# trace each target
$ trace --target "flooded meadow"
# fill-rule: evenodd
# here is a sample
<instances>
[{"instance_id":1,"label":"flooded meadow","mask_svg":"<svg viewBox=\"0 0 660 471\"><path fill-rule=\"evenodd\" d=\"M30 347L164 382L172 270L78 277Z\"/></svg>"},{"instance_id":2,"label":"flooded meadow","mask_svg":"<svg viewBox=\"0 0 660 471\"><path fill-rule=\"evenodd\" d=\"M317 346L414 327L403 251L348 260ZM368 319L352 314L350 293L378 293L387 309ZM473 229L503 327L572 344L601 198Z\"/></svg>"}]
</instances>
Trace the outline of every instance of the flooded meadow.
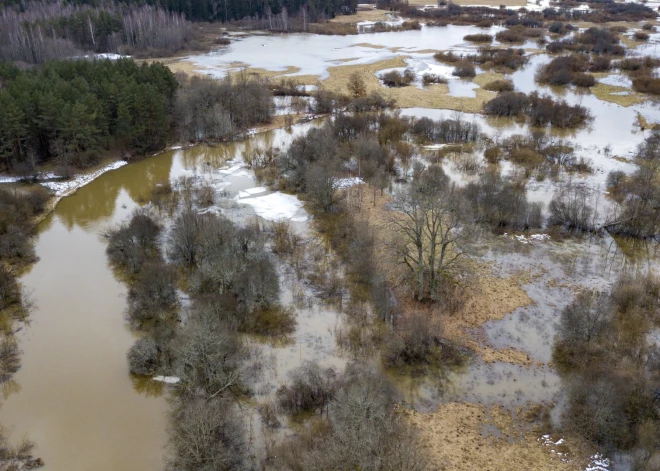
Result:
<instances>
[{"instance_id":1,"label":"flooded meadow","mask_svg":"<svg viewBox=\"0 0 660 471\"><path fill-rule=\"evenodd\" d=\"M325 118L281 129L250 134L235 142L172 149L108 172L61 200L53 212L39 226L35 240L38 262L20 279L35 305L29 321L18 333L22 367L3 391L0 420L16 441L26 435L35 442L48 470L156 470L164 468L167 437L168 385L130 376L125 354L137 337L126 321L126 286L107 261L105 231L125 220L137 208L146 206L154 188L186 179L213 190L213 203L204 210L221 214L240 225L284 220L301 239L308 257L325 258L342 279L342 266L315 228L313 215L295 195L272 190L260 183L243 158L253 149L287 149L295 137L323 124ZM541 232L534 234L483 234L469 256L490 267L495 277L514 280L530 301L505 315L464 331L475 343L493 350L513 349L526 358L521 362L489 361L474 354L465 365L424 376L394 375L402 405L418 412L433 412L442 404L457 402L500 407L513 412L532 404L555 404L561 401L561 379L552 366L552 350L560 312L583 290L606 291L621 273L658 270L658 246L653 242L634 244L605 235L561 239ZM479 84L454 78L432 56L437 49L471 55L477 47L462 38L470 33L496 34L502 27L449 26L412 31L335 36L302 34L233 36L231 46L185 59L201 74L219 78L242 67L262 69L279 77L301 77L322 87L337 67L366 65L398 58L406 65L377 71L413 69L420 75L427 71L449 75L448 95L471 99L477 97ZM575 155L591 162L592 172L572 173L561 170L551 177L532 175L526 185L529 201L544 203L546 208L557 188L568 181L579 182L592 191L600 225L612 215L605 184L608 173L618 169L629 174L636 168L630 159L651 130L640 125L640 116L648 123L660 123L660 106L646 95L629 107L571 87L548 87L535 82L535 73L552 58L539 50L535 42L522 45L532 57L520 70L505 75L521 93L536 91L588 108L594 118L585 128L551 131L550 136L575 148ZM252 336L247 341L258 350L263 372L253 383L254 396L244 407L252 454L261 461L268 441L274 439L261 428L258 406L268 403L293 369L311 360L340 372L355 355L340 346L351 290L330 303L288 263L279 260L282 305L295 311L296 331L283 342L271 342ZM528 134L534 129L518 120L423 106L397 110L403 116L437 119L456 118L478 124L486 139L495 142L517 134ZM475 180L487 165L481 146L473 150L476 170L468 173L452 154L440 162L447 174L460 186ZM617 87L613 93L633 93L628 77L612 72L597 78L600 83ZM656 54L658 38L654 36L649 44L635 48L633 54ZM293 114L291 100L278 98L276 114ZM419 149L415 158L427 166L437 149ZM498 165L503 176L517 171L516 164L504 161ZM283 416L284 427L275 436L291 431ZM397 170L402 177L407 171L400 164ZM386 190L393 193L404 181Z\"/></svg>"}]
</instances>

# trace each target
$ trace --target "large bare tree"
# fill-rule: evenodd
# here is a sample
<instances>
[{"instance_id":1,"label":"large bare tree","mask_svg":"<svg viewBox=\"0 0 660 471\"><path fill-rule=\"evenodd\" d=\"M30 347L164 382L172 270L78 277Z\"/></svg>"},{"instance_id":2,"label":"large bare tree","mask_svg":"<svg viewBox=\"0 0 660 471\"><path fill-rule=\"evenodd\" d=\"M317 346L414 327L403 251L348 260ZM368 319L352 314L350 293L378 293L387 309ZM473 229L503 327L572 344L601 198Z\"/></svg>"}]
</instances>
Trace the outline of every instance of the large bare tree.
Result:
<instances>
[{"instance_id":1,"label":"large bare tree","mask_svg":"<svg viewBox=\"0 0 660 471\"><path fill-rule=\"evenodd\" d=\"M431 166L423 171L410 186L398 192L395 196L393 203L394 212L390 219L390 225L397 236L394 246L400 263L404 264L413 275L416 297L420 301L428 297L436 299L440 282L444 277L453 281L456 271L457 263L464 254L461 245L472 233L468 208L462 195L439 166Z\"/></svg>"}]
</instances>

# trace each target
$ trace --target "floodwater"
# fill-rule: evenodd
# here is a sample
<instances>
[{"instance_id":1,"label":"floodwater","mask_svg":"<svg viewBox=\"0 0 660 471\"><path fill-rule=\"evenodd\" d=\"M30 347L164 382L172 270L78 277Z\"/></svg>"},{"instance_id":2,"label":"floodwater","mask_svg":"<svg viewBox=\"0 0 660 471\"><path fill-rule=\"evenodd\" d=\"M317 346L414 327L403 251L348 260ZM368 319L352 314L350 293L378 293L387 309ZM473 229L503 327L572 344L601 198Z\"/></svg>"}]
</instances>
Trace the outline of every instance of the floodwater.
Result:
<instances>
[{"instance_id":1,"label":"floodwater","mask_svg":"<svg viewBox=\"0 0 660 471\"><path fill-rule=\"evenodd\" d=\"M60 202L54 212L40 225L35 247L39 260L21 280L36 304L30 323L17 334L22 352L22 367L5 390L5 397L0 408L0 422L11 431L12 440L19 441L24 435L37 444L35 454L45 461L47 470L87 471L144 470L162 470L167 424L167 403L160 383L151 382L148 388L129 376L125 354L137 337L128 327L124 318L126 287L115 276L106 259L104 240L101 236L105 229L123 220L146 199L156 185L185 176L203 176L219 183L227 214L238 223L254 215L254 210L235 201L239 191L255 187L256 183L250 172L227 162L240 157L247 148L285 147L292 138L315 124L295 126L291 132L281 130L255 135L243 142L226 144L213 148L200 146L184 150L170 151L107 173ZM286 373L305 359L333 357L334 341L330 341L338 313L329 308L312 306L299 311L299 327L292 345L268 349L278 379L266 389L270 390L286 381ZM298 223L295 229L304 233L305 224Z\"/></svg>"},{"instance_id":2,"label":"floodwater","mask_svg":"<svg viewBox=\"0 0 660 471\"><path fill-rule=\"evenodd\" d=\"M258 188L253 174L241 165L241 153L256 148L286 147L295 136L319 123L311 123L249 137L236 143L169 151L108 173L61 201L54 212L41 224L35 247L40 259L21 280L37 305L29 324L18 333L23 363L0 406L0 422L11 430L13 441L26 436L37 443L36 455L44 459L48 471L161 470L166 439L167 405L164 388L136 382L129 376L125 356L136 337L124 322L125 288L107 264L103 230L123 220L148 197L154 186L186 176L202 180L215 189L217 198L214 208L240 224L274 209L269 190ZM421 410L432 409L439 401L462 400L516 407L526 403L553 400L561 387L557 375L545 365L550 359L557 314L579 288L605 289L630 262L625 249L609 240L563 243L548 241L526 245L504 238L480 255L497 263L502 277L527 268L533 259L539 274L523 287L535 304L515 311L501 320L484 324L482 335L494 348L515 347L540 364L529 368L505 363L486 364L476 360L461 371L452 371L440 378L404 379L398 382L407 403ZM410 56L409 64L419 71L431 70L432 56L423 49L475 50L461 38L485 30L472 27L451 26L413 31L336 37L304 35L252 36L238 38L226 49L191 59L217 76L239 61L271 70L284 70L288 65L300 68L295 74L315 74L325 77L329 66L344 64L363 64L400 55ZM595 120L586 128L555 134L575 145L578 155L592 159L595 173L574 177L601 191L608 172L616 168L630 173L635 167L616 157L630 157L649 132L636 128L637 114L660 123L660 112L655 102L627 107L601 101L589 93L540 86L533 81L536 69L550 59L543 54L533 56L527 66L509 76L518 91L538 90L590 108ZM267 401L293 368L312 358L340 370L346 361L337 350L335 332L342 321L340 309L319 303L312 292L282 268L283 303L296 310L298 326L289 343L280 345L258 344L267 365L265 377L256 384L256 402ZM463 119L477 121L488 136L501 138L530 131L527 126L513 120L462 114ZM305 209L288 199L292 228L308 240L312 240ZM530 200L548 202L557 183L547 180L528 184ZM401 110L404 115L453 118L456 112L420 108ZM455 96L470 96L473 85L452 79L450 88ZM602 82L625 84L625 78L613 75ZM289 99L277 103L282 110L292 106ZM657 254L652 253L641 264L651 265ZM447 168L452 178L462 178L458 170ZM257 416L249 413L250 431Z\"/></svg>"}]
</instances>

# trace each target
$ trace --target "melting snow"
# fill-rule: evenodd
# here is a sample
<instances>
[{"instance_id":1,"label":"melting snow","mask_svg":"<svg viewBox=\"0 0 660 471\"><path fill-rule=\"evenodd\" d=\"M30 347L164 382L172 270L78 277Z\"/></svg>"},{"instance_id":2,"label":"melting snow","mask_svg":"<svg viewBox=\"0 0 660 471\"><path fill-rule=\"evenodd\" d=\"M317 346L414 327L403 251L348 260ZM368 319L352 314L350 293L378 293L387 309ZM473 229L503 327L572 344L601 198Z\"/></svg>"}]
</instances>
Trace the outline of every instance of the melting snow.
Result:
<instances>
[{"instance_id":1,"label":"melting snow","mask_svg":"<svg viewBox=\"0 0 660 471\"><path fill-rule=\"evenodd\" d=\"M66 195L89 183L108 171L117 169L127 164L127 161L117 161L92 173L79 175L68 181L48 182L41 183L41 185L55 192L55 195L59 197Z\"/></svg>"},{"instance_id":2,"label":"melting snow","mask_svg":"<svg viewBox=\"0 0 660 471\"><path fill-rule=\"evenodd\" d=\"M509 237L513 238L522 243L527 244L534 241L543 241L550 240L550 235L546 234L533 234L528 237L524 235L517 235L509 236L507 232L502 235L504 237Z\"/></svg>"},{"instance_id":3,"label":"melting snow","mask_svg":"<svg viewBox=\"0 0 660 471\"><path fill-rule=\"evenodd\" d=\"M262 196L247 198L241 198L240 195L237 199L240 203L249 205L253 207L256 214L264 219L274 221L284 219L288 219L297 222L302 222L307 220L307 216L303 209L303 203L295 196L277 192L269 194Z\"/></svg>"},{"instance_id":4,"label":"melting snow","mask_svg":"<svg viewBox=\"0 0 660 471\"><path fill-rule=\"evenodd\" d=\"M364 183L364 182L361 178L357 177L353 177L351 178L345 178L337 180L332 186L336 189L345 189L357 185Z\"/></svg>"},{"instance_id":5,"label":"melting snow","mask_svg":"<svg viewBox=\"0 0 660 471\"><path fill-rule=\"evenodd\" d=\"M597 453L591 457L589 463L585 469L585 471L609 471L610 460Z\"/></svg>"},{"instance_id":6,"label":"melting snow","mask_svg":"<svg viewBox=\"0 0 660 471\"><path fill-rule=\"evenodd\" d=\"M156 376L152 378L153 380L169 384L175 384L181 381L182 380L178 377L174 376Z\"/></svg>"},{"instance_id":7,"label":"melting snow","mask_svg":"<svg viewBox=\"0 0 660 471\"><path fill-rule=\"evenodd\" d=\"M238 195L239 198L245 198L256 195L257 194L265 193L269 190L268 189L264 187L257 187L253 188L250 188L239 192Z\"/></svg>"}]
</instances>

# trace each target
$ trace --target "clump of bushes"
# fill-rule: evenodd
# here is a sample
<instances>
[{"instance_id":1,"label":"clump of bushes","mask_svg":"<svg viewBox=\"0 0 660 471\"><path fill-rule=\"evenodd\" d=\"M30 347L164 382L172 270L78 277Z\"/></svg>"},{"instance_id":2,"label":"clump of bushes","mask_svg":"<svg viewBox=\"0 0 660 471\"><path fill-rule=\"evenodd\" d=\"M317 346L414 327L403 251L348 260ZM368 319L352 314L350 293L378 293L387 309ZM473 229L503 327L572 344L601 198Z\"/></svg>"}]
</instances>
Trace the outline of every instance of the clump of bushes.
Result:
<instances>
[{"instance_id":1,"label":"clump of bushes","mask_svg":"<svg viewBox=\"0 0 660 471\"><path fill-rule=\"evenodd\" d=\"M154 218L144 211L136 210L128 222L106 232L105 236L108 240L106 251L109 260L117 267L125 270L130 274L137 274L141 269L144 263L150 259L158 257L158 240L161 228Z\"/></svg>"},{"instance_id":2,"label":"clump of bushes","mask_svg":"<svg viewBox=\"0 0 660 471\"><path fill-rule=\"evenodd\" d=\"M609 232L639 238L654 238L660 234L660 219L657 208L660 207L660 185L658 185L658 175L660 175L660 132L654 131L638 148L635 160L637 168L633 174L626 178L620 174L615 174L608 178L608 184L617 187L618 199L622 201L620 207L605 227Z\"/></svg>"},{"instance_id":3,"label":"clump of bushes","mask_svg":"<svg viewBox=\"0 0 660 471\"><path fill-rule=\"evenodd\" d=\"M439 52L434 54L434 59L439 62L448 63L456 63L464 59L450 50L449 52Z\"/></svg>"},{"instance_id":4,"label":"clump of bushes","mask_svg":"<svg viewBox=\"0 0 660 471\"><path fill-rule=\"evenodd\" d=\"M335 394L337 378L336 372L331 368L323 369L317 362L306 361L303 365L295 369L289 374L290 380L288 384L280 387L276 392L279 409L289 414L297 414L301 412L313 412L318 410L323 411Z\"/></svg>"},{"instance_id":5,"label":"clump of bushes","mask_svg":"<svg viewBox=\"0 0 660 471\"><path fill-rule=\"evenodd\" d=\"M415 72L410 69L406 69L402 75L399 71L391 71L384 74L382 78L385 86L392 87L402 87L410 85L416 78Z\"/></svg>"},{"instance_id":6,"label":"clump of bushes","mask_svg":"<svg viewBox=\"0 0 660 471\"><path fill-rule=\"evenodd\" d=\"M441 362L445 363L446 355L453 355L449 352L451 348L442 338L442 330L439 323L428 314L424 313L415 313L407 316L399 320L386 340L383 349L383 360L387 366L391 367L407 365L415 366L430 365L440 366Z\"/></svg>"},{"instance_id":7,"label":"clump of bushes","mask_svg":"<svg viewBox=\"0 0 660 471\"><path fill-rule=\"evenodd\" d=\"M482 88L489 91L499 92L510 92L514 90L514 86L512 82L508 80L500 79L502 80L496 80L485 84Z\"/></svg>"},{"instance_id":8,"label":"clump of bushes","mask_svg":"<svg viewBox=\"0 0 660 471\"><path fill-rule=\"evenodd\" d=\"M463 78L472 78L476 76L476 71L474 65L466 60L464 60L457 63L453 71L452 70L452 75L457 76Z\"/></svg>"},{"instance_id":9,"label":"clump of bushes","mask_svg":"<svg viewBox=\"0 0 660 471\"><path fill-rule=\"evenodd\" d=\"M549 205L549 214L550 212L549 224L559 226L569 231L582 232L594 230L593 220L595 216L595 212L590 203L590 191L585 187L575 184L569 184L556 191Z\"/></svg>"},{"instance_id":10,"label":"clump of bushes","mask_svg":"<svg viewBox=\"0 0 660 471\"><path fill-rule=\"evenodd\" d=\"M646 41L650 38L649 34L644 31L636 31L633 36L635 40L640 41Z\"/></svg>"},{"instance_id":11,"label":"clump of bushes","mask_svg":"<svg viewBox=\"0 0 660 471\"><path fill-rule=\"evenodd\" d=\"M564 128L573 128L585 124L591 117L587 109L578 105L570 105L564 101L555 101L549 96L540 96L536 91L529 95L516 92L504 92L488 102L484 106L484 112L489 115L506 116L525 116L532 126L544 126L549 125Z\"/></svg>"},{"instance_id":12,"label":"clump of bushes","mask_svg":"<svg viewBox=\"0 0 660 471\"><path fill-rule=\"evenodd\" d=\"M517 49L509 48L505 49L493 48L489 46L484 46L479 48L477 56L470 56L471 60L485 69L493 69L505 72L515 71L527 63L528 59L524 54L524 49Z\"/></svg>"},{"instance_id":13,"label":"clump of bushes","mask_svg":"<svg viewBox=\"0 0 660 471\"><path fill-rule=\"evenodd\" d=\"M386 463L389 469L423 470L427 468L427 461L415 432L392 406L395 396L394 388L381 373L372 368L357 364L350 364L343 375L337 381L336 393L327 406L327 419L311 421L295 435L282 443L273 454L277 467L284 469L374 469L374 463Z\"/></svg>"},{"instance_id":14,"label":"clump of bushes","mask_svg":"<svg viewBox=\"0 0 660 471\"><path fill-rule=\"evenodd\" d=\"M463 40L467 41L481 43L488 43L492 42L493 38L493 36L488 34L483 33L481 34L472 34L464 36Z\"/></svg>"},{"instance_id":15,"label":"clump of bushes","mask_svg":"<svg viewBox=\"0 0 660 471\"><path fill-rule=\"evenodd\" d=\"M489 225L495 230L506 228L512 228L516 230L523 230L540 227L543 221L541 204L528 202L524 183L514 180L502 178L499 171L487 171L478 181L469 183L465 188L464 193L476 213L477 221ZM491 151L492 156L497 156L502 152L496 147L497 151Z\"/></svg>"},{"instance_id":16,"label":"clump of bushes","mask_svg":"<svg viewBox=\"0 0 660 471\"><path fill-rule=\"evenodd\" d=\"M638 92L643 93L647 93L656 95L660 95L660 78L653 77L646 75L633 78L632 85L633 89Z\"/></svg>"},{"instance_id":17,"label":"clump of bushes","mask_svg":"<svg viewBox=\"0 0 660 471\"><path fill-rule=\"evenodd\" d=\"M570 83L580 87L590 87L596 84L595 78L592 75L584 73L589 67L589 59L581 56L570 55L555 58L551 62L539 69L535 79L540 82L551 85L565 85Z\"/></svg>"},{"instance_id":18,"label":"clump of bushes","mask_svg":"<svg viewBox=\"0 0 660 471\"><path fill-rule=\"evenodd\" d=\"M510 29L506 29L495 34L495 39L501 42L512 43L519 43L524 42L525 38L519 31L515 31Z\"/></svg>"},{"instance_id":19,"label":"clump of bushes","mask_svg":"<svg viewBox=\"0 0 660 471\"><path fill-rule=\"evenodd\" d=\"M561 423L565 431L577 434L589 442L610 452L629 451L635 468L644 469L651 459L657 459L657 431L660 426L660 416L654 406L657 396L654 371L658 364L656 354L657 348L649 339L647 333L657 322L657 311L659 307L660 281L651 275L623 275L608 292L601 293L589 291L582 292L561 313L558 332L553 352L553 359L566 383L566 403L561 415Z\"/></svg>"},{"instance_id":20,"label":"clump of bushes","mask_svg":"<svg viewBox=\"0 0 660 471\"><path fill-rule=\"evenodd\" d=\"M619 44L619 37L613 32L606 29L591 27L581 34L571 38L559 41L552 41L545 48L552 53L559 53L566 50L568 51L584 53L591 53L597 55L612 55L621 56L625 54L625 48Z\"/></svg>"},{"instance_id":21,"label":"clump of bushes","mask_svg":"<svg viewBox=\"0 0 660 471\"><path fill-rule=\"evenodd\" d=\"M447 84L449 80L445 78L436 74L424 74L422 78L422 83L426 86L434 84Z\"/></svg>"}]
</instances>

